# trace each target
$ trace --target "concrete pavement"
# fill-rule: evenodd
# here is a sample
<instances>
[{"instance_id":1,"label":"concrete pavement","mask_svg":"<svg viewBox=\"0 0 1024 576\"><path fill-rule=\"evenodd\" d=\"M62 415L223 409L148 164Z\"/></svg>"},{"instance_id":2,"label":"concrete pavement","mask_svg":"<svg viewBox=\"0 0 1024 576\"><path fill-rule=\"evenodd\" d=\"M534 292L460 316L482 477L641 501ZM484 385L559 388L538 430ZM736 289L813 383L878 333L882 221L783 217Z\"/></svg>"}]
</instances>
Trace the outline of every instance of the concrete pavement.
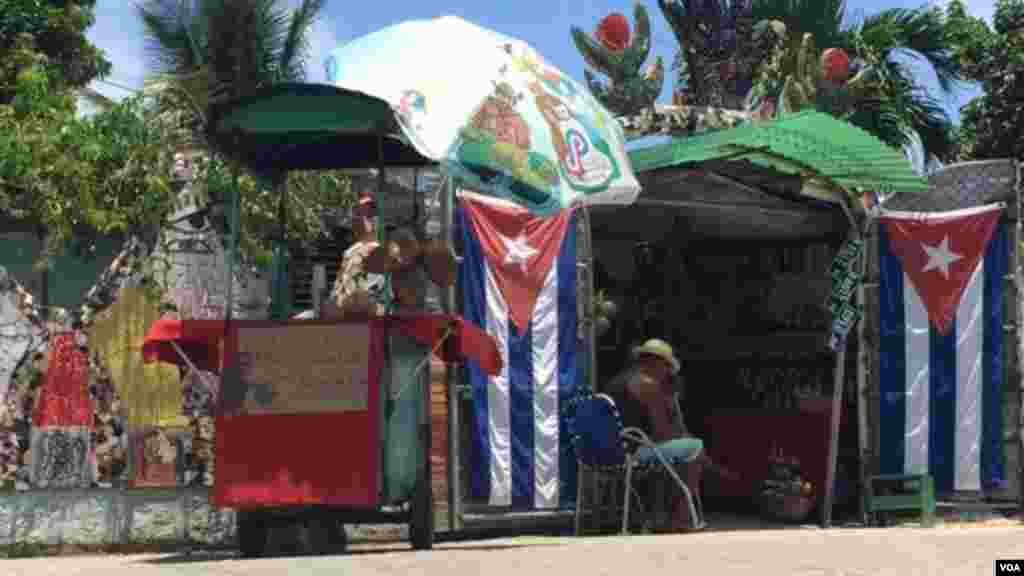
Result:
<instances>
[{"instance_id":1,"label":"concrete pavement","mask_svg":"<svg viewBox=\"0 0 1024 576\"><path fill-rule=\"evenodd\" d=\"M84 575L108 576L193 575L279 576L284 574L366 576L388 575L463 576L533 576L574 573L590 576L704 575L815 576L905 576L909 575L992 576L996 558L1024 558L1024 527L1010 526L981 527L966 525L962 527L819 530L813 529L716 532L681 535L581 538L528 537L455 544L442 544L430 552L412 552L406 544L357 546L346 556L240 560L229 554L118 556L84 556L0 561L0 573L5 576Z\"/></svg>"}]
</instances>

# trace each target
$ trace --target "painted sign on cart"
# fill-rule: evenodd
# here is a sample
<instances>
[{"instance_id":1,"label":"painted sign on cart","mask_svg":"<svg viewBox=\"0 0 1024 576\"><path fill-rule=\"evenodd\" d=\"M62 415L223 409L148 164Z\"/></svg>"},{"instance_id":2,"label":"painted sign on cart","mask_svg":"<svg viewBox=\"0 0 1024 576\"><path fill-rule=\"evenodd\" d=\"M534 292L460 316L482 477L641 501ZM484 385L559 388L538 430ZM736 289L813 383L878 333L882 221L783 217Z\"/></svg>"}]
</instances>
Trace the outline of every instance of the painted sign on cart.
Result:
<instances>
[{"instance_id":1,"label":"painted sign on cart","mask_svg":"<svg viewBox=\"0 0 1024 576\"><path fill-rule=\"evenodd\" d=\"M347 324L239 327L237 334L239 379L238 384L244 393L240 413L250 415L273 414L299 414L362 411L368 410L370 347L370 327L365 323Z\"/></svg>"}]
</instances>

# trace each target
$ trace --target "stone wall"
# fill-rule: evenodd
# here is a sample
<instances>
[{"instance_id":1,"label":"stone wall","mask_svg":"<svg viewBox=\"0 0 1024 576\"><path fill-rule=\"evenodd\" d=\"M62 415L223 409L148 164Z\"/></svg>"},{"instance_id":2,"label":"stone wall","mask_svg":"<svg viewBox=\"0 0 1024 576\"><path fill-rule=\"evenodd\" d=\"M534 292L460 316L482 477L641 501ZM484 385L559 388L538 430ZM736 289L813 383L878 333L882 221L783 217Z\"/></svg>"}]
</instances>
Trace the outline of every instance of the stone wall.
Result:
<instances>
[{"instance_id":1,"label":"stone wall","mask_svg":"<svg viewBox=\"0 0 1024 576\"><path fill-rule=\"evenodd\" d=\"M157 543L190 543L210 545L230 545L234 538L234 511L216 509L209 504L209 491L200 487L174 490L127 490L93 489L57 491L40 491L0 494L0 546L21 545L57 545L64 544L87 545Z\"/></svg>"}]
</instances>

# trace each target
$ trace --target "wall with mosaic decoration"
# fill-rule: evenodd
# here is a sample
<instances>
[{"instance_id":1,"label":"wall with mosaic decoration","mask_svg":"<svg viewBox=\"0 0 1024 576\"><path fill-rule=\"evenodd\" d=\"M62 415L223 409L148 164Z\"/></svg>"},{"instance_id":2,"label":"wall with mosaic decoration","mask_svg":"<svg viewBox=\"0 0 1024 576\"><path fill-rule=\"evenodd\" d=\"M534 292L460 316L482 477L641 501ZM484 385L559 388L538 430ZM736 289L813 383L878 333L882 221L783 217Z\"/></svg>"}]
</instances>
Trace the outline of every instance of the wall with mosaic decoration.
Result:
<instances>
[{"instance_id":1,"label":"wall with mosaic decoration","mask_svg":"<svg viewBox=\"0 0 1024 576\"><path fill-rule=\"evenodd\" d=\"M183 484L209 487L213 482L213 407L219 385L219 377L212 373L192 374L175 366L142 364L141 345L148 327L161 316L161 308L147 298L130 259L142 252L130 246L110 265L87 295L81 310L52 310L52 321L46 323L33 295L5 271L0 272L0 444L0 489L27 489L39 487L150 487ZM185 225L165 229L165 241L145 257L166 264L162 278L167 287L165 298L176 311L165 315L184 319L223 317L226 299L223 244L208 226ZM92 420L74 431L52 431L48 444L39 444L40 427L35 425L40 406L55 400L47 397L47 377L53 341L74 341L70 355L81 358L88 375L74 394L82 406L88 405ZM250 272L235 279L235 317L266 317L266 279Z\"/></svg>"}]
</instances>

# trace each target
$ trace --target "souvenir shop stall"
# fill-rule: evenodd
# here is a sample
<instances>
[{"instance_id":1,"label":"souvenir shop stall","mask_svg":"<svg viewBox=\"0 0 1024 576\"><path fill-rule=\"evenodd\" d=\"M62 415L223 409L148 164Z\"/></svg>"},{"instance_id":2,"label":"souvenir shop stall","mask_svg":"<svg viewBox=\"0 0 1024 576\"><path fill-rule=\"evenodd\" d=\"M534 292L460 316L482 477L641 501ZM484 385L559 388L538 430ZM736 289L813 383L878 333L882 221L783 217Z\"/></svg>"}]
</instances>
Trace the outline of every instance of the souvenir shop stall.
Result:
<instances>
[{"instance_id":1,"label":"souvenir shop stall","mask_svg":"<svg viewBox=\"0 0 1024 576\"><path fill-rule=\"evenodd\" d=\"M669 341L683 365L677 384L687 428L704 441L708 455L731 475L705 475L704 495L709 513L719 509L759 511L784 520L807 520L831 498L835 512L856 511L859 459L857 376L855 322L855 285L861 245L852 223L863 217L865 207L831 177L839 163L863 162L828 144L840 138L857 139L863 151L874 145L873 161L892 164L905 191L924 188L902 156L849 125L819 113L805 113L680 140L630 153L645 190L634 206L612 213L596 209L591 212L596 300L612 303L613 317L605 322L597 346L599 389L630 361L630 350L650 337ZM864 188L881 185L887 176L865 165L863 182L846 181L845 186ZM790 158L803 165L801 171L781 169ZM833 460L836 468L832 494L826 494Z\"/></svg>"},{"instance_id":2,"label":"souvenir shop stall","mask_svg":"<svg viewBox=\"0 0 1024 576\"><path fill-rule=\"evenodd\" d=\"M850 499L843 478L857 478L858 464L866 458L865 404L856 390L862 385L863 362L856 362L861 291L863 192L921 194L928 183L916 174L903 154L841 119L865 92L865 68L838 46L817 51L809 34L799 41L800 69L784 66L794 45L783 21L757 21L751 1L734 2L728 10L706 9L685 0L664 0L657 6L678 43L672 105L657 104L665 76L661 59L646 65L652 43L649 17L643 4L635 3L632 19L615 12L600 20L592 34L574 27L571 38L590 69L585 72L591 91L617 114L633 146L629 157L643 184L643 194L630 209L609 213L596 208L591 215L594 288L590 324L602 331L595 354L598 385L608 381L628 362L632 347L651 337L670 341L683 365L680 388L687 427L703 439L710 457L736 474L706 480L707 495L790 519L804 519L816 508L828 526L834 501Z\"/></svg>"}]
</instances>

